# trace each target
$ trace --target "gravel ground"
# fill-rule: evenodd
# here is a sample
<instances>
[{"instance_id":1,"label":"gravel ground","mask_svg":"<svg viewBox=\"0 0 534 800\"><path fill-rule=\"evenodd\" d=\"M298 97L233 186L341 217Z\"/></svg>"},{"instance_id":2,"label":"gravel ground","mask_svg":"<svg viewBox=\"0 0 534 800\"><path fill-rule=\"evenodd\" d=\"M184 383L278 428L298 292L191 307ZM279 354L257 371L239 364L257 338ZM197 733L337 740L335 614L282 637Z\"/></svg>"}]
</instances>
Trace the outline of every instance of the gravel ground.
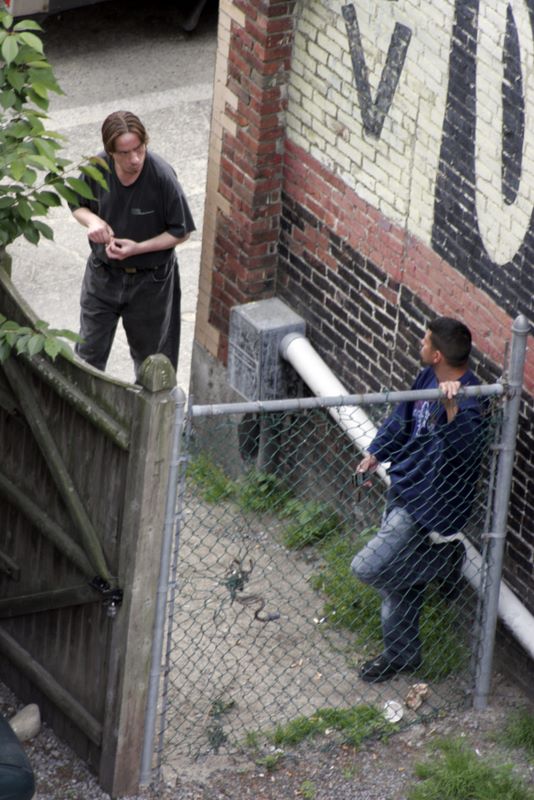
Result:
<instances>
[{"instance_id":1,"label":"gravel ground","mask_svg":"<svg viewBox=\"0 0 534 800\"><path fill-rule=\"evenodd\" d=\"M441 718L408 728L391 737L387 742L368 742L358 750L347 746L330 744L327 737L322 742L306 743L285 753L276 771L270 772L259 766L246 770L229 768L202 775L202 779L179 783L175 786L157 786L126 800L283 800L291 798L312 798L316 800L406 800L410 785L415 782L414 765L430 756L430 744L441 736L463 735L481 757L490 757L494 762L513 763L519 773L534 787L534 766L520 751L503 749L494 736L503 726L512 710L529 706L527 699L500 675L495 678L491 707L483 712L455 711ZM43 723L40 733L24 745L35 772L37 785L35 800L109 800L109 795L100 789L94 777L76 755ZM22 706L7 688L0 683L0 710L9 720Z\"/></svg>"}]
</instances>

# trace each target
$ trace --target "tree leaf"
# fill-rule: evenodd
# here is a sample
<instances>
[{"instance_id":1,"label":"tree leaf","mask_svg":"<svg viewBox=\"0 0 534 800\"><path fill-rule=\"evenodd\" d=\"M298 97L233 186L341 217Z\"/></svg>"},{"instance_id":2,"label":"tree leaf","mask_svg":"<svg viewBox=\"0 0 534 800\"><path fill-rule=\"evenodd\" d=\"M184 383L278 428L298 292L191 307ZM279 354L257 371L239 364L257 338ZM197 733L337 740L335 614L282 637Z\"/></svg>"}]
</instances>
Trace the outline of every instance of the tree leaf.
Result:
<instances>
[{"instance_id":1,"label":"tree leaf","mask_svg":"<svg viewBox=\"0 0 534 800\"><path fill-rule=\"evenodd\" d=\"M9 165L9 174L15 179L13 180L19 181L22 177L26 168L25 164L21 161L15 161Z\"/></svg>"},{"instance_id":2,"label":"tree leaf","mask_svg":"<svg viewBox=\"0 0 534 800\"><path fill-rule=\"evenodd\" d=\"M34 220L33 224L37 229L46 239L53 240L54 236L53 231L48 225L39 220Z\"/></svg>"},{"instance_id":3,"label":"tree leaf","mask_svg":"<svg viewBox=\"0 0 534 800\"><path fill-rule=\"evenodd\" d=\"M48 89L43 83L33 82L32 87L33 91L43 98L48 99Z\"/></svg>"},{"instance_id":4,"label":"tree leaf","mask_svg":"<svg viewBox=\"0 0 534 800\"><path fill-rule=\"evenodd\" d=\"M80 179L72 177L68 177L67 180L68 185L84 198L89 199L94 199L94 196L90 188L87 183Z\"/></svg>"},{"instance_id":5,"label":"tree leaf","mask_svg":"<svg viewBox=\"0 0 534 800\"><path fill-rule=\"evenodd\" d=\"M43 31L41 25L34 20L29 19L25 19L18 22L13 26L13 30L15 31L32 30Z\"/></svg>"},{"instance_id":6,"label":"tree leaf","mask_svg":"<svg viewBox=\"0 0 534 800\"><path fill-rule=\"evenodd\" d=\"M62 347L61 342L57 339L48 335L45 340L44 347L45 351L50 358L54 360L61 351Z\"/></svg>"},{"instance_id":7,"label":"tree leaf","mask_svg":"<svg viewBox=\"0 0 534 800\"><path fill-rule=\"evenodd\" d=\"M2 23L6 29L8 29L12 27L14 20L13 16L9 13L5 13L2 17Z\"/></svg>"},{"instance_id":8,"label":"tree leaf","mask_svg":"<svg viewBox=\"0 0 534 800\"><path fill-rule=\"evenodd\" d=\"M21 217L26 221L30 221L32 214L32 210L30 205L23 197L19 197L18 202L16 206L16 210Z\"/></svg>"},{"instance_id":9,"label":"tree leaf","mask_svg":"<svg viewBox=\"0 0 534 800\"><path fill-rule=\"evenodd\" d=\"M18 337L16 342L15 347L17 354L21 354L21 353L26 351L28 345L31 338L31 334L27 334Z\"/></svg>"},{"instance_id":10,"label":"tree leaf","mask_svg":"<svg viewBox=\"0 0 534 800\"><path fill-rule=\"evenodd\" d=\"M89 164L82 164L80 168L82 173L97 181L102 178L102 174L98 168Z\"/></svg>"},{"instance_id":11,"label":"tree leaf","mask_svg":"<svg viewBox=\"0 0 534 800\"><path fill-rule=\"evenodd\" d=\"M1 49L2 56L6 64L10 64L14 61L18 54L19 50L19 46L17 41L14 36L7 36L2 44Z\"/></svg>"},{"instance_id":12,"label":"tree leaf","mask_svg":"<svg viewBox=\"0 0 534 800\"><path fill-rule=\"evenodd\" d=\"M38 232L33 225L29 225L23 229L23 233L24 237L31 243L36 245L38 242L40 237Z\"/></svg>"},{"instance_id":13,"label":"tree leaf","mask_svg":"<svg viewBox=\"0 0 534 800\"><path fill-rule=\"evenodd\" d=\"M33 33L29 32L21 32L18 37L21 40L27 45L38 52L43 54L43 44L40 38Z\"/></svg>"},{"instance_id":14,"label":"tree leaf","mask_svg":"<svg viewBox=\"0 0 534 800\"><path fill-rule=\"evenodd\" d=\"M35 198L40 202L49 207L56 207L61 205L61 200L54 192L44 190L35 194Z\"/></svg>"},{"instance_id":15,"label":"tree leaf","mask_svg":"<svg viewBox=\"0 0 534 800\"><path fill-rule=\"evenodd\" d=\"M50 329L49 333L57 337L61 337L75 342L79 342L83 341L82 337L77 333L74 332L67 329Z\"/></svg>"},{"instance_id":16,"label":"tree leaf","mask_svg":"<svg viewBox=\"0 0 534 800\"><path fill-rule=\"evenodd\" d=\"M29 89L28 94L29 99L37 106L47 111L49 104L48 98L44 98L31 89Z\"/></svg>"},{"instance_id":17,"label":"tree leaf","mask_svg":"<svg viewBox=\"0 0 534 800\"><path fill-rule=\"evenodd\" d=\"M30 198L30 203L32 210L32 214L38 216L45 216L48 212L49 208L38 201Z\"/></svg>"},{"instance_id":18,"label":"tree leaf","mask_svg":"<svg viewBox=\"0 0 534 800\"><path fill-rule=\"evenodd\" d=\"M58 143L52 140L48 140L43 138L36 138L33 143L35 147L39 154L45 156L53 161L55 157L55 152L60 146Z\"/></svg>"},{"instance_id":19,"label":"tree leaf","mask_svg":"<svg viewBox=\"0 0 534 800\"><path fill-rule=\"evenodd\" d=\"M45 343L45 336L42 334L34 334L29 340L27 344L27 354L31 357L42 351L44 347Z\"/></svg>"},{"instance_id":20,"label":"tree leaf","mask_svg":"<svg viewBox=\"0 0 534 800\"><path fill-rule=\"evenodd\" d=\"M90 163L95 164L110 173L110 167L103 157L95 156L88 157L90 158L85 157Z\"/></svg>"},{"instance_id":21,"label":"tree leaf","mask_svg":"<svg viewBox=\"0 0 534 800\"><path fill-rule=\"evenodd\" d=\"M60 183L54 183L54 188L60 196L64 198L68 203L76 206L80 206L80 199L78 195L67 187Z\"/></svg>"},{"instance_id":22,"label":"tree leaf","mask_svg":"<svg viewBox=\"0 0 534 800\"><path fill-rule=\"evenodd\" d=\"M0 105L5 109L13 107L15 100L15 94L12 90L8 90L0 93Z\"/></svg>"},{"instance_id":23,"label":"tree leaf","mask_svg":"<svg viewBox=\"0 0 534 800\"><path fill-rule=\"evenodd\" d=\"M11 348L6 341L0 341L0 363L4 363L9 356L11 352Z\"/></svg>"},{"instance_id":24,"label":"tree leaf","mask_svg":"<svg viewBox=\"0 0 534 800\"><path fill-rule=\"evenodd\" d=\"M11 68L6 71L6 78L9 83L15 90L20 91L25 86L26 80L24 74L16 68Z\"/></svg>"},{"instance_id":25,"label":"tree leaf","mask_svg":"<svg viewBox=\"0 0 534 800\"><path fill-rule=\"evenodd\" d=\"M37 177L37 173L33 170L26 168L23 175L21 179L26 186L32 186L35 182Z\"/></svg>"},{"instance_id":26,"label":"tree leaf","mask_svg":"<svg viewBox=\"0 0 534 800\"><path fill-rule=\"evenodd\" d=\"M47 156L41 155L29 155L27 158L27 163L45 170L50 171L54 166L53 159L51 159Z\"/></svg>"}]
</instances>

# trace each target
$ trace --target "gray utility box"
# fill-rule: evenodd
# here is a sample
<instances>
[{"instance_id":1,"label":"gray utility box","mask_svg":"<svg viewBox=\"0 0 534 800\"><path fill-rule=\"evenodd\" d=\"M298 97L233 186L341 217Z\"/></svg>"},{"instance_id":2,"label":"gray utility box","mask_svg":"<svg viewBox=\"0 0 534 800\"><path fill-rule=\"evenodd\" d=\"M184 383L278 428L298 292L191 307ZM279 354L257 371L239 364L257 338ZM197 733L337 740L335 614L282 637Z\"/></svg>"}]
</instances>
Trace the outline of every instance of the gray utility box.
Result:
<instances>
[{"instance_id":1,"label":"gray utility box","mask_svg":"<svg viewBox=\"0 0 534 800\"><path fill-rule=\"evenodd\" d=\"M228 381L231 387L249 401L279 399L287 396L287 367L279 353L280 342L287 334L295 332L305 335L305 321L282 301L277 298L271 298L233 307L230 313L230 326L228 364Z\"/></svg>"}]
</instances>

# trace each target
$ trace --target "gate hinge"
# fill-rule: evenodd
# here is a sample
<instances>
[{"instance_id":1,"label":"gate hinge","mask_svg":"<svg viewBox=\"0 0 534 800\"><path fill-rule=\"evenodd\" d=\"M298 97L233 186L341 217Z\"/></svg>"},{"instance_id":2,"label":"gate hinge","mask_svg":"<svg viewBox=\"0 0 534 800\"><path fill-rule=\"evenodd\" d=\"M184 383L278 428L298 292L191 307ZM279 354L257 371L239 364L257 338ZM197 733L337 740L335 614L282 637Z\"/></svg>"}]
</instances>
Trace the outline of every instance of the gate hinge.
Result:
<instances>
[{"instance_id":1,"label":"gate hinge","mask_svg":"<svg viewBox=\"0 0 534 800\"><path fill-rule=\"evenodd\" d=\"M97 576L90 582L90 586L101 594L103 598L103 604L107 609L107 615L113 619L116 615L119 607L121 606L123 598L123 590L117 587L111 587L109 583L99 576Z\"/></svg>"}]
</instances>

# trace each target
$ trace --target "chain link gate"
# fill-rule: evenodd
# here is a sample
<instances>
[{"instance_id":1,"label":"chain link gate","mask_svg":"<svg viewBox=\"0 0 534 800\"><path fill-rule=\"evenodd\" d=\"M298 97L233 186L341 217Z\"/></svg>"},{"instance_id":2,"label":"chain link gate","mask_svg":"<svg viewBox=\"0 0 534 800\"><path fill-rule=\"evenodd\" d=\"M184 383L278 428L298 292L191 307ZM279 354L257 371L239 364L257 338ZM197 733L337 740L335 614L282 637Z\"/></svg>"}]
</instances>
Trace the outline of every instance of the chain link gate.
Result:
<instances>
[{"instance_id":1,"label":"chain link gate","mask_svg":"<svg viewBox=\"0 0 534 800\"><path fill-rule=\"evenodd\" d=\"M381 649L380 600L375 590L357 580L350 572L351 559L379 526L385 498L385 482L378 476L355 482L355 470L361 453L350 437L335 424L318 399L314 408L299 409L299 400L282 411L223 415L189 414L184 443L188 468L183 470L179 535L175 548L169 608L159 761L168 772L182 773L185 763L213 753L255 752L283 740L284 730L301 718L324 718L322 728L335 737L335 710L350 711L370 735L385 731L384 704L400 703L404 725L465 701L473 689L473 652L477 596L467 580L456 600L443 599L438 584L428 586L422 618L423 663L416 673L375 685L363 683L358 676L358 664ZM483 551L496 448L490 447L499 430L502 386L493 387L482 445L483 463L469 525L464 530L471 543L465 569L476 585L484 564L472 554ZM387 393L372 409L377 420L391 410Z\"/></svg>"},{"instance_id":2,"label":"chain link gate","mask_svg":"<svg viewBox=\"0 0 534 800\"><path fill-rule=\"evenodd\" d=\"M439 390L204 406L190 406L176 439L177 521L173 548L158 715L157 776L170 784L210 756L238 755L252 761L299 742L305 735L326 735L328 743L353 742L425 719L472 701L485 657L488 598L497 594L501 571L496 573L491 509L504 501L494 496L504 482L500 462L503 450L513 457L521 379L461 390L464 396L477 397L484 413L476 444L480 467L465 475L465 493L474 497L467 524L453 538L466 553L458 590L439 579L427 585L420 622L423 659L418 669L381 683L365 683L358 675L360 664L383 649L378 591L360 581L351 572L351 560L379 528L389 483L385 470L359 479L356 472L362 448L399 401L442 401ZM432 534L434 548L450 547L450 540ZM506 412L515 403L512 422ZM363 423L361 409L370 416ZM146 766L152 763L152 745Z\"/></svg>"}]
</instances>

